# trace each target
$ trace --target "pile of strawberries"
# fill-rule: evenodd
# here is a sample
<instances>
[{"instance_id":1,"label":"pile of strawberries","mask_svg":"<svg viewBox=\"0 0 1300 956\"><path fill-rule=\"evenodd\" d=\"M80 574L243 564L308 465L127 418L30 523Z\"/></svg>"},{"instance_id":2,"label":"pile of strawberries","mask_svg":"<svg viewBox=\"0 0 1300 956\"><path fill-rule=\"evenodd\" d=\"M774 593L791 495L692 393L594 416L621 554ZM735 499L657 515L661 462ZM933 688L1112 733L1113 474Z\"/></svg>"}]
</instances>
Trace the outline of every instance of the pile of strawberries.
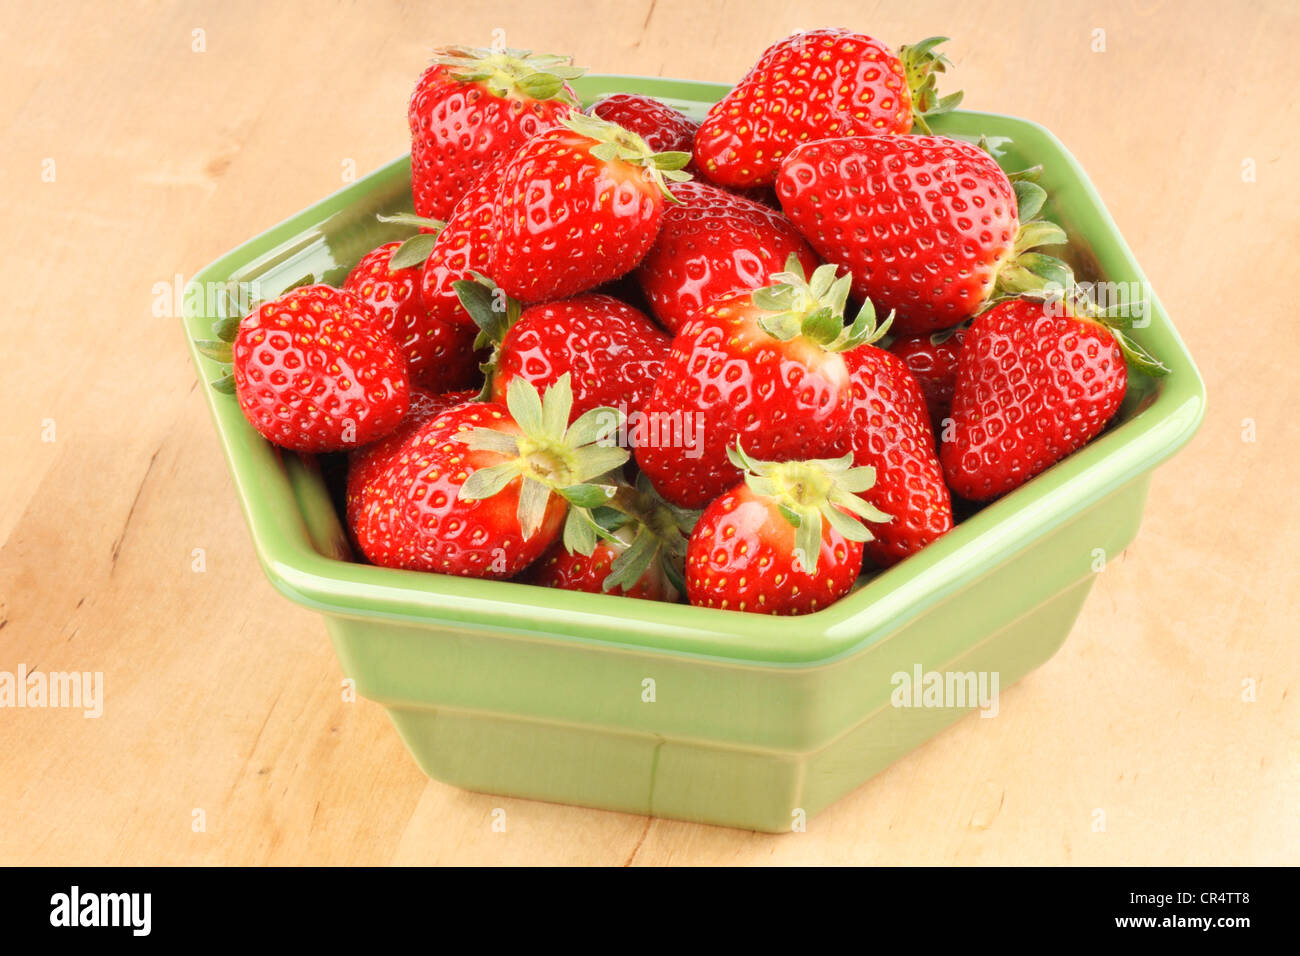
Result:
<instances>
[{"instance_id":1,"label":"pile of strawberries","mask_svg":"<svg viewBox=\"0 0 1300 956\"><path fill-rule=\"evenodd\" d=\"M349 452L345 517L359 551L374 565L481 577L767 614L807 613L826 607L852 589L865 566L890 567L953 528L954 501L985 502L1014 489L1095 437L1119 409L1130 364L1155 375L1164 369L1080 294L1065 263L1036 250L1066 242L1062 228L1040 217L1045 197L1033 170L1007 175L985 147L932 134L926 118L953 109L961 94L939 97L935 84L948 65L933 39L896 51L864 34L824 28L776 43L701 123L641 94L610 94L583 112L567 81L582 73L565 58L510 50L440 49L409 103L413 213L389 218L415 234L363 256L340 289L312 283L263 304L199 348L233 369L216 387L233 393L250 423L273 444L304 453Z\"/></svg>"}]
</instances>

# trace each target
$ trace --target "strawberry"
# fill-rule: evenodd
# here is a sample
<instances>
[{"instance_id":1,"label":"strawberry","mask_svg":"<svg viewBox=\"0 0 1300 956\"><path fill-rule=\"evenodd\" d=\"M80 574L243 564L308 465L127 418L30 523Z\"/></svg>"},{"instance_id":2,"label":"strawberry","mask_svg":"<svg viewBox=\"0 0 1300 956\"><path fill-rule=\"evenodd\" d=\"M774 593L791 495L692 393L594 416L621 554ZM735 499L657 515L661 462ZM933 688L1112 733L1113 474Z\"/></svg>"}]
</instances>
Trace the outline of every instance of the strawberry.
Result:
<instances>
[{"instance_id":1,"label":"strawberry","mask_svg":"<svg viewBox=\"0 0 1300 956\"><path fill-rule=\"evenodd\" d=\"M664 215L658 238L634 274L659 321L674 333L705 304L723 296L759 288L794 254L806 272L818 266L817 257L780 212L705 183L689 182L670 187L681 205L670 205Z\"/></svg>"},{"instance_id":2,"label":"strawberry","mask_svg":"<svg viewBox=\"0 0 1300 956\"><path fill-rule=\"evenodd\" d=\"M951 491L973 501L988 501L1017 487L1095 438L1120 408L1127 385L1126 355L1143 372L1157 376L1169 371L1132 341L1113 320L1096 314L1084 303L1019 298L1002 303L976 318L966 334L959 356L950 434L945 434L940 456Z\"/></svg>"},{"instance_id":3,"label":"strawberry","mask_svg":"<svg viewBox=\"0 0 1300 956\"><path fill-rule=\"evenodd\" d=\"M602 97L586 110L588 114L615 124L639 136L653 152L692 151L698 124L676 109L656 99L641 94L613 93Z\"/></svg>"},{"instance_id":4,"label":"strawberry","mask_svg":"<svg viewBox=\"0 0 1300 956\"><path fill-rule=\"evenodd\" d=\"M588 114L614 123L643 138L654 152L677 151L692 153L699 124L674 108L650 97L639 94L616 93L606 95L587 109ZM748 188L719 185L725 191L779 210L779 204L770 186ZM693 158L683 169L694 176L700 176L700 171Z\"/></svg>"},{"instance_id":5,"label":"strawberry","mask_svg":"<svg viewBox=\"0 0 1300 956\"><path fill-rule=\"evenodd\" d=\"M475 328L474 322L462 307L454 287L455 282L471 278L472 272L486 272L488 265L488 251L493 232L493 214L500 177L505 167L504 162L492 168L475 187L468 192L433 240L413 238L408 244L417 248L407 251L414 260L423 257L422 295L431 313L446 323Z\"/></svg>"},{"instance_id":6,"label":"strawberry","mask_svg":"<svg viewBox=\"0 0 1300 956\"><path fill-rule=\"evenodd\" d=\"M772 286L714 301L695 315L679 332L645 411L646 435L634 434L637 463L667 500L684 507L700 507L732 487L741 475L729 457L729 449L741 438L753 453L774 460L830 454L841 445L850 420L852 385L842 352L861 344L874 330L873 317L864 310L849 328L843 328L843 313L849 286L848 276L836 281L834 266L820 266L806 282L793 255L784 272L771 276Z\"/></svg>"},{"instance_id":7,"label":"strawberry","mask_svg":"<svg viewBox=\"0 0 1300 956\"><path fill-rule=\"evenodd\" d=\"M603 500L604 494L584 483L622 465L628 452L605 443L619 420L613 409L596 409L566 428L572 396L566 376L540 398L535 388L519 379L510 390L506 404L471 402L453 407L421 425L362 488L348 510L360 515L353 525L359 545L369 560L378 565L478 577L507 578L526 568L574 525L582 532L589 520L582 508L569 509L567 497L589 490Z\"/></svg>"},{"instance_id":8,"label":"strawberry","mask_svg":"<svg viewBox=\"0 0 1300 956\"><path fill-rule=\"evenodd\" d=\"M935 434L941 433L943 421L950 416L957 366L957 358L966 332L962 327L928 335L899 337L889 347L889 351L904 361L923 392Z\"/></svg>"},{"instance_id":9,"label":"strawberry","mask_svg":"<svg viewBox=\"0 0 1300 956\"><path fill-rule=\"evenodd\" d=\"M695 138L695 161L706 177L720 185L745 187L772 184L785 155L807 141L874 133L907 134L915 123L926 131L924 116L950 111L961 101L960 93L939 100L935 92L936 75L947 68L948 60L932 51L946 38L932 38L894 54L886 45L866 35L842 29L821 29L794 35L771 46L732 91L710 109Z\"/></svg>"},{"instance_id":10,"label":"strawberry","mask_svg":"<svg viewBox=\"0 0 1300 956\"><path fill-rule=\"evenodd\" d=\"M496 163L513 154L527 139L551 127L578 105L577 97L564 81L582 74L567 57L532 54L528 51L447 47L435 51L433 63L419 79L410 102L412 188L417 214L445 220L468 190Z\"/></svg>"},{"instance_id":11,"label":"strawberry","mask_svg":"<svg viewBox=\"0 0 1300 956\"><path fill-rule=\"evenodd\" d=\"M1060 226L1036 219L1045 197L1043 189L1030 181L1013 182L988 153L974 145L942 137L874 135L809 143L793 150L782 165L776 189L785 213L821 256L850 270L855 295L897 312L894 330L905 335L924 334L958 324L985 307L991 298L1069 282L1068 268L1058 260L1029 250L1066 241Z\"/></svg>"},{"instance_id":12,"label":"strawberry","mask_svg":"<svg viewBox=\"0 0 1300 956\"><path fill-rule=\"evenodd\" d=\"M542 133L524 145L503 171L493 215L495 234L489 246L489 274L509 295L529 303L565 298L626 274L638 264L656 239L666 198L673 199L664 181L689 178L681 169L690 158L683 152L653 153L640 137L602 120L577 114L564 121L564 128Z\"/></svg>"},{"instance_id":13,"label":"strawberry","mask_svg":"<svg viewBox=\"0 0 1300 956\"><path fill-rule=\"evenodd\" d=\"M393 334L407 359L411 381L438 392L469 387L477 381L478 371L473 349L474 331L460 324L449 323L437 317L424 303L421 290L422 269L395 267L390 262L402 243L390 242L376 248L362 258L343 283L344 290L355 294L370 307L384 328Z\"/></svg>"},{"instance_id":14,"label":"strawberry","mask_svg":"<svg viewBox=\"0 0 1300 956\"><path fill-rule=\"evenodd\" d=\"M640 412L653 390L672 341L642 312L612 297L596 293L584 293L568 299L523 308L516 300L500 298L490 281L455 283L466 309L482 330L481 344L495 346L492 356L483 367L488 376L483 393L486 399L503 402L511 382L520 377L542 390L549 387L563 375L570 374L573 385L572 419L599 406L613 406L628 414Z\"/></svg>"},{"instance_id":15,"label":"strawberry","mask_svg":"<svg viewBox=\"0 0 1300 956\"><path fill-rule=\"evenodd\" d=\"M885 523L867 523L874 537L864 545L865 556L879 567L887 567L919 550L953 528L952 504L938 457L922 390L901 358L867 343L844 353L853 385L852 419L849 442L855 465L875 468L875 483L863 495L864 499L892 519Z\"/></svg>"},{"instance_id":16,"label":"strawberry","mask_svg":"<svg viewBox=\"0 0 1300 956\"><path fill-rule=\"evenodd\" d=\"M887 520L860 496L873 483L871 468L852 468L851 456L830 460L771 462L753 461L737 447L731 450L732 463L744 470L744 480L707 506L687 543L686 586L691 605L782 615L805 614L829 606L849 591L860 574L863 561L863 544L872 534L856 519Z\"/></svg>"},{"instance_id":17,"label":"strawberry","mask_svg":"<svg viewBox=\"0 0 1300 956\"><path fill-rule=\"evenodd\" d=\"M380 438L397 427L407 410L410 386L406 360L399 345L360 296L325 285L317 284L294 287L273 301L262 303L237 324L231 318L218 323L218 339L195 343L201 354L232 367L232 371L211 384L219 391L235 394L242 412L257 431L274 444L299 452L332 452L355 448Z\"/></svg>"},{"instance_id":18,"label":"strawberry","mask_svg":"<svg viewBox=\"0 0 1300 956\"><path fill-rule=\"evenodd\" d=\"M406 415L395 429L375 442L352 452L349 457L346 486L346 515L349 525L359 539L364 532L355 531L361 516L361 505L368 495L367 487L385 474L415 432L426 423L449 409L474 400L475 393L467 390L438 394L417 386L412 386Z\"/></svg>"},{"instance_id":19,"label":"strawberry","mask_svg":"<svg viewBox=\"0 0 1300 956\"><path fill-rule=\"evenodd\" d=\"M596 513L602 522L600 536L587 555L557 543L520 579L536 585L594 593L609 593L675 603L684 589L683 564L686 545L684 534L690 532L700 514L676 508L659 498L642 474L636 488L619 484L617 491Z\"/></svg>"}]
</instances>

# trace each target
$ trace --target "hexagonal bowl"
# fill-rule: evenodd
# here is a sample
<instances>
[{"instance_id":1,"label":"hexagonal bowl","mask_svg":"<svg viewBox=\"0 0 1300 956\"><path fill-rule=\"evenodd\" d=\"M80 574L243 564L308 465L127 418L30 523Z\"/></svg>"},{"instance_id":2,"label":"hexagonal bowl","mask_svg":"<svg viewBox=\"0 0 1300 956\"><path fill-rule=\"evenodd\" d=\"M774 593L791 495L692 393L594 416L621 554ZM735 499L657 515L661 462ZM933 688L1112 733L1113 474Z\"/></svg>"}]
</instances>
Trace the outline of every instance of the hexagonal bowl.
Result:
<instances>
[{"instance_id":1,"label":"hexagonal bowl","mask_svg":"<svg viewBox=\"0 0 1300 956\"><path fill-rule=\"evenodd\" d=\"M318 462L273 448L245 422L232 398L204 389L261 565L273 585L291 600L321 613L343 668L362 694L384 706L416 761L433 778L472 790L768 831L790 830L976 706L894 706L899 673L996 674L1003 689L1051 657L1064 641L1092 585L1096 551L1118 554L1137 534L1151 471L1190 439L1203 417L1205 394L1198 372L1158 300L1149 294L1148 324L1135 337L1173 370L1159 382L1135 377L1116 422L1094 442L1012 493L978 511L924 551L862 583L854 593L817 614L789 619L374 567L355 561ZM409 159L404 156L229 252L196 276L186 297L186 337L206 338L223 309L220 289L246 282L271 295L309 272L338 283L362 254L395 234L374 215L410 208ZM1000 115L960 112L940 118L935 132L968 139L1001 136L1008 169L1041 163L1051 217L1065 226L1083 276L1145 286L1144 275L1083 171L1054 135L1035 123ZM585 101L612 90L644 92L698 116L727 91L723 85L655 78L591 75L574 84ZM201 379L214 378L215 366L193 352Z\"/></svg>"}]
</instances>

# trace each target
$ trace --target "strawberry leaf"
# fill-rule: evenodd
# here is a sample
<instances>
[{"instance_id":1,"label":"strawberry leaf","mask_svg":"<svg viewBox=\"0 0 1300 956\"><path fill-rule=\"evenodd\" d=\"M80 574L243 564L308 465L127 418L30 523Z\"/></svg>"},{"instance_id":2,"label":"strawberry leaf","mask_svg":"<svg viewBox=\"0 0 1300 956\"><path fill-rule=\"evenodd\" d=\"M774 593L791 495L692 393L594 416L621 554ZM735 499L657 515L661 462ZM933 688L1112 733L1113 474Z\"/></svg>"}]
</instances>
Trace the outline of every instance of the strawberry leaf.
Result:
<instances>
[{"instance_id":1,"label":"strawberry leaf","mask_svg":"<svg viewBox=\"0 0 1300 956\"><path fill-rule=\"evenodd\" d=\"M1067 236L1063 228L1056 224L1045 220L1036 220L1025 224L1020 228L1013 247L1016 254L1041 246L1062 245L1067 242Z\"/></svg>"},{"instance_id":2,"label":"strawberry leaf","mask_svg":"<svg viewBox=\"0 0 1300 956\"><path fill-rule=\"evenodd\" d=\"M537 434L543 430L542 402L536 387L521 377L516 377L510 381L507 391L507 406L511 415L525 434Z\"/></svg>"},{"instance_id":3,"label":"strawberry leaf","mask_svg":"<svg viewBox=\"0 0 1300 956\"><path fill-rule=\"evenodd\" d=\"M567 434L568 441L576 447L604 441L612 436L617 430L622 418L621 413L612 407L602 406L586 412L570 425Z\"/></svg>"},{"instance_id":4,"label":"strawberry leaf","mask_svg":"<svg viewBox=\"0 0 1300 956\"><path fill-rule=\"evenodd\" d=\"M618 587L628 590L633 589L649 569L659 552L661 541L647 528L643 527L636 535L631 545L624 548L611 564L610 571L602 585L604 591L608 592Z\"/></svg>"},{"instance_id":5,"label":"strawberry leaf","mask_svg":"<svg viewBox=\"0 0 1300 956\"><path fill-rule=\"evenodd\" d=\"M574 454L577 480L581 482L589 481L622 466L629 458L629 450L616 446L588 445L577 450Z\"/></svg>"},{"instance_id":6,"label":"strawberry leaf","mask_svg":"<svg viewBox=\"0 0 1300 956\"><path fill-rule=\"evenodd\" d=\"M1161 377L1170 374L1171 370L1148 352L1125 332L1116 328L1111 328L1111 333L1128 361L1140 371L1152 377Z\"/></svg>"},{"instance_id":7,"label":"strawberry leaf","mask_svg":"<svg viewBox=\"0 0 1300 956\"><path fill-rule=\"evenodd\" d=\"M233 342L237 335L241 321L240 317L232 315L218 320L212 324L213 334L220 340L226 342Z\"/></svg>"},{"instance_id":8,"label":"strawberry leaf","mask_svg":"<svg viewBox=\"0 0 1300 956\"><path fill-rule=\"evenodd\" d=\"M608 503L614 496L617 490L615 486L591 484L579 484L560 489L558 493L573 505L587 509L595 509Z\"/></svg>"},{"instance_id":9,"label":"strawberry leaf","mask_svg":"<svg viewBox=\"0 0 1300 956\"><path fill-rule=\"evenodd\" d=\"M1025 180L1013 183L1013 187L1017 200L1017 207L1019 220L1022 224L1030 222L1040 213L1047 198L1046 190L1036 183Z\"/></svg>"},{"instance_id":10,"label":"strawberry leaf","mask_svg":"<svg viewBox=\"0 0 1300 956\"><path fill-rule=\"evenodd\" d=\"M198 352L208 358L223 364L230 364L233 360L233 349L230 342L218 340L195 340L195 346Z\"/></svg>"},{"instance_id":11,"label":"strawberry leaf","mask_svg":"<svg viewBox=\"0 0 1300 956\"><path fill-rule=\"evenodd\" d=\"M568 552L591 556L597 542L597 535L593 520L586 510L580 507L570 508L566 516L562 539L563 545Z\"/></svg>"},{"instance_id":12,"label":"strawberry leaf","mask_svg":"<svg viewBox=\"0 0 1300 956\"><path fill-rule=\"evenodd\" d=\"M520 475L520 468L514 461L476 470L463 483L459 491L459 498L466 500L480 500L492 497L504 489L509 483Z\"/></svg>"},{"instance_id":13,"label":"strawberry leaf","mask_svg":"<svg viewBox=\"0 0 1300 956\"><path fill-rule=\"evenodd\" d=\"M420 233L402 243L392 254L389 259L389 267L393 270L412 268L423 266L432 252L437 238L436 234Z\"/></svg>"},{"instance_id":14,"label":"strawberry leaf","mask_svg":"<svg viewBox=\"0 0 1300 956\"><path fill-rule=\"evenodd\" d=\"M524 540L528 540L539 530L545 517L551 489L544 484L530 477L525 476L520 490L516 513Z\"/></svg>"}]
</instances>

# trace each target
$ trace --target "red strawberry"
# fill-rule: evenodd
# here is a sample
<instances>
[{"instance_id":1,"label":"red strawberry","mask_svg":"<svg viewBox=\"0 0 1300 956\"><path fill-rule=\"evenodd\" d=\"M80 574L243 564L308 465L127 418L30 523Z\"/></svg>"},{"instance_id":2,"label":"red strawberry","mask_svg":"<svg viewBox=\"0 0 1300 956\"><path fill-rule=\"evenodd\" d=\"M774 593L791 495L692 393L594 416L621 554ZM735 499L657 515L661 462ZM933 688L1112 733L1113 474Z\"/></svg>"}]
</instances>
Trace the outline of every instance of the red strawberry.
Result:
<instances>
[{"instance_id":1,"label":"red strawberry","mask_svg":"<svg viewBox=\"0 0 1300 956\"><path fill-rule=\"evenodd\" d=\"M412 188L418 215L445 220L468 190L496 163L514 153L527 139L552 126L579 104L565 81L584 72L571 66L569 57L533 55L526 51L446 47L435 52L434 61L418 81L408 109L412 141Z\"/></svg>"},{"instance_id":2,"label":"red strawberry","mask_svg":"<svg viewBox=\"0 0 1300 956\"><path fill-rule=\"evenodd\" d=\"M691 605L782 615L810 613L828 606L850 591L862 568L863 545L871 534L856 518L886 519L859 496L873 481L870 468L851 468L851 459L774 462L755 462L733 448L733 462L745 470L745 480L714 501L702 515L691 536L686 557L687 592Z\"/></svg>"},{"instance_id":3,"label":"red strawberry","mask_svg":"<svg viewBox=\"0 0 1300 956\"><path fill-rule=\"evenodd\" d=\"M765 286L771 274L780 270L791 255L796 255L806 273L818 266L817 257L780 212L705 183L689 182L670 187L681 204L667 207L657 240L635 274L658 320L675 333L703 305L724 296Z\"/></svg>"},{"instance_id":4,"label":"red strawberry","mask_svg":"<svg viewBox=\"0 0 1300 956\"><path fill-rule=\"evenodd\" d=\"M773 286L712 302L681 328L646 410L644 430L633 433L637 462L665 498L683 507L700 507L735 485L740 473L727 454L739 438L756 455L775 460L819 456L835 452L849 423L852 390L848 369L840 352L857 346L875 329L864 314L848 329L843 328L843 311L849 284L848 277L835 281L835 266L820 266L806 282L793 256L785 272L772 276Z\"/></svg>"},{"instance_id":5,"label":"red strawberry","mask_svg":"<svg viewBox=\"0 0 1300 956\"><path fill-rule=\"evenodd\" d=\"M370 443L396 428L407 410L409 391L407 363L397 342L363 301L355 294L323 285L310 285L292 289L277 299L260 305L235 326L232 319L221 323L221 340L197 342L200 352L220 362L233 364L233 372L212 384L220 391L234 393L246 418L270 442L300 452L342 451Z\"/></svg>"},{"instance_id":6,"label":"red strawberry","mask_svg":"<svg viewBox=\"0 0 1300 956\"><path fill-rule=\"evenodd\" d=\"M437 394L412 385L407 413L397 427L378 441L352 452L348 464L346 491L348 526L355 528L361 516L360 509L366 487L390 469L395 458L414 434L426 423L449 409L473 400L476 394L470 390Z\"/></svg>"},{"instance_id":7,"label":"red strawberry","mask_svg":"<svg viewBox=\"0 0 1300 956\"><path fill-rule=\"evenodd\" d=\"M628 550L630 532L615 532L616 542L602 539L595 544L590 555L567 551L562 544L555 544L526 572L521 581L539 586L591 593L605 593L604 582L609 579L614 562ZM607 593L656 601L676 602L679 594L657 568L633 582L630 589L619 586L612 587Z\"/></svg>"},{"instance_id":8,"label":"red strawberry","mask_svg":"<svg viewBox=\"0 0 1300 956\"><path fill-rule=\"evenodd\" d=\"M424 300L433 314L445 322L475 329L473 320L461 306L454 287L455 282L471 278L473 272L482 273L488 271L488 252L493 233L493 214L500 177L505 167L504 162L490 170L477 185L466 194L434 241L429 245L423 273L422 287Z\"/></svg>"},{"instance_id":9,"label":"red strawberry","mask_svg":"<svg viewBox=\"0 0 1300 956\"><path fill-rule=\"evenodd\" d=\"M932 38L894 54L886 45L866 35L842 29L823 29L797 34L772 45L733 90L711 108L695 138L695 160L708 179L727 186L757 186L773 183L782 160L795 146L808 141L873 133L906 134L915 122L925 131L924 116L948 111L960 103L960 93L939 100L935 92L936 74L945 70L948 62L932 49L945 38Z\"/></svg>"},{"instance_id":10,"label":"red strawberry","mask_svg":"<svg viewBox=\"0 0 1300 956\"><path fill-rule=\"evenodd\" d=\"M952 412L952 434L944 436L940 455L949 487L957 494L974 501L986 501L1014 489L1095 438L1115 414L1124 398L1127 382L1126 353L1142 371L1161 375L1167 370L1138 347L1118 328L1107 328L1106 320L1081 314L1077 306L1021 298L1005 302L977 317L967 332L959 356Z\"/></svg>"},{"instance_id":11,"label":"red strawberry","mask_svg":"<svg viewBox=\"0 0 1300 956\"><path fill-rule=\"evenodd\" d=\"M598 514L607 515L601 537L592 545L589 555L557 543L520 579L536 585L594 593L609 593L675 603L684 588L683 565L686 543L685 533L689 533L699 516L697 512L685 512L670 505L657 496L644 477L640 476L637 489L623 484Z\"/></svg>"},{"instance_id":12,"label":"red strawberry","mask_svg":"<svg viewBox=\"0 0 1300 956\"><path fill-rule=\"evenodd\" d=\"M674 108L650 97L638 94L616 93L601 98L586 111L590 115L612 122L642 137L654 152L677 151L692 152L699 124ZM770 186L751 188L720 186L725 191L778 210L779 204ZM694 176L700 175L700 171L693 159L683 169Z\"/></svg>"},{"instance_id":13,"label":"red strawberry","mask_svg":"<svg viewBox=\"0 0 1300 956\"><path fill-rule=\"evenodd\" d=\"M879 135L808 143L795 149L783 163L776 189L786 214L819 254L851 271L855 296L872 299L877 308L896 310L895 332L917 335L956 325L979 311L994 294L1024 292L1053 282L1066 286L1069 272L1061 261L1027 250L1066 241L1059 226L1035 219L1046 193L1032 182L1013 184L990 155L974 145L942 137Z\"/></svg>"},{"instance_id":14,"label":"red strawberry","mask_svg":"<svg viewBox=\"0 0 1300 956\"><path fill-rule=\"evenodd\" d=\"M495 343L495 351L484 367L489 372L484 397L503 402L511 382L519 377L544 390L566 374L571 375L574 393L571 419L600 406L616 407L626 414L640 412L653 390L672 341L640 311L612 297L596 293L584 293L569 299L522 308L516 300L500 301L490 283L458 282L457 287L467 310L483 330L485 343ZM504 304L504 312L494 308Z\"/></svg>"},{"instance_id":15,"label":"red strawberry","mask_svg":"<svg viewBox=\"0 0 1300 956\"><path fill-rule=\"evenodd\" d=\"M943 420L950 416L957 366L957 357L966 332L963 328L957 328L927 335L900 337L889 346L889 351L904 361L923 392L935 434L941 433Z\"/></svg>"},{"instance_id":16,"label":"red strawberry","mask_svg":"<svg viewBox=\"0 0 1300 956\"><path fill-rule=\"evenodd\" d=\"M626 274L639 263L653 243L659 228L666 196L672 199L663 180L688 178L680 169L690 158L684 153L653 153L639 137L603 120L576 114L564 122L565 128L544 133L527 142L503 171L493 215L495 234L489 248L489 273L508 294L527 303L565 298Z\"/></svg>"},{"instance_id":17,"label":"red strawberry","mask_svg":"<svg viewBox=\"0 0 1300 956\"><path fill-rule=\"evenodd\" d=\"M874 467L876 481L862 497L892 519L884 523L867 523L874 537L864 545L866 556L880 567L888 567L920 549L953 528L952 504L937 455L928 413L921 389L901 359L867 343L843 354L853 383L852 423L849 432L854 465Z\"/></svg>"},{"instance_id":18,"label":"red strawberry","mask_svg":"<svg viewBox=\"0 0 1300 956\"><path fill-rule=\"evenodd\" d=\"M601 98L585 111L591 115L615 124L641 137L652 152L691 151L698 124L679 111L656 99L639 94L613 93Z\"/></svg>"},{"instance_id":19,"label":"red strawberry","mask_svg":"<svg viewBox=\"0 0 1300 956\"><path fill-rule=\"evenodd\" d=\"M478 377L477 361L473 351L474 330L459 324L450 324L437 317L425 304L421 292L421 268L394 268L389 261L402 243L394 241L380 246L362 258L346 279L343 289L355 294L371 308L384 328L393 334L406 357L412 382L439 391L465 388L474 384Z\"/></svg>"},{"instance_id":20,"label":"red strawberry","mask_svg":"<svg viewBox=\"0 0 1300 956\"><path fill-rule=\"evenodd\" d=\"M378 565L478 577L503 578L513 576L542 555L566 526L566 495L574 494L590 479L622 466L628 452L603 443L618 421L610 409L599 410L565 429L571 395L566 377L540 399L536 390L521 380L511 389L507 404L471 402L459 405L424 423L362 488L347 510L359 516L353 525L358 543L368 559ZM610 420L604 427L595 420L598 415ZM583 510L571 509L569 523Z\"/></svg>"}]
</instances>

